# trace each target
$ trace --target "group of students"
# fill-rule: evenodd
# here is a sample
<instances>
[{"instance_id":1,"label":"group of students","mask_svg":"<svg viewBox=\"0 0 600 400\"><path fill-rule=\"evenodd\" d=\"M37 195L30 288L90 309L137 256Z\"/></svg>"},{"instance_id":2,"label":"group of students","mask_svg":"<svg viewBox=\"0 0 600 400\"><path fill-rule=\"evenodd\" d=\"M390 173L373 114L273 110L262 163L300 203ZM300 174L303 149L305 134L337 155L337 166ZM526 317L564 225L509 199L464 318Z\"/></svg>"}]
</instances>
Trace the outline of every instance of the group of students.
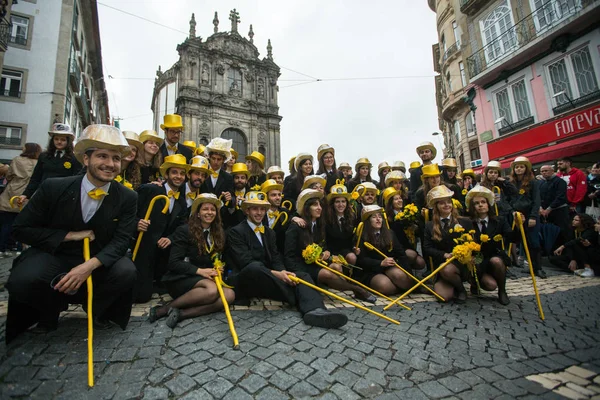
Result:
<instances>
[{"instance_id":1,"label":"group of students","mask_svg":"<svg viewBox=\"0 0 600 400\"><path fill-rule=\"evenodd\" d=\"M288 177L279 165L265 169L265 156L253 151L242 164L228 139L216 138L205 146L179 141L184 127L179 115L166 115L163 122L164 139L152 130L138 134L103 125L88 126L73 147L73 133L66 124L53 127L47 152L38 164L28 188L18 202L24 207L14 223L14 237L32 247L16 259L7 286L10 294L6 341L36 323L34 330L44 332L56 329L58 316L66 304L85 300L82 284L91 273L94 279L95 322L99 328L109 328L112 321L125 328L133 302L148 302L154 292L167 291L173 300L148 310L151 323L165 317L167 326L175 327L179 321L224 308L213 277L223 273L226 302L242 304L252 297L268 298L296 305L307 324L329 328L342 326L348 320L343 312L325 309L321 294L289 277L353 293L356 298L375 303L372 293L307 259L306 250L311 244L320 246L319 261L387 296L410 289L415 283L412 273L435 267L452 258L460 231L470 232L473 241L481 244L481 257L475 270L454 259L435 277L434 290L445 300L466 301L465 281L471 282L471 291L498 289L498 301L505 306L509 301L505 286L507 265L511 262L505 248L520 238L510 226L516 212L524 219L536 274L542 275L534 234L539 227L539 190L528 159L516 157L508 179L502 178L500 163L492 161L485 167L482 181L477 185L472 171L464 171L459 183L455 159L444 159L441 168L432 163L437 151L429 141L416 148L422 163L411 163L409 183L404 162L378 165L379 182L371 179L372 165L366 157L357 160L354 177L348 163L336 164L334 147L324 144L317 149L318 172L314 174L313 155L303 152L290 160ZM81 240L89 238L91 260L83 260ZM77 174L60 180L47 178Z\"/></svg>"}]
</instances>

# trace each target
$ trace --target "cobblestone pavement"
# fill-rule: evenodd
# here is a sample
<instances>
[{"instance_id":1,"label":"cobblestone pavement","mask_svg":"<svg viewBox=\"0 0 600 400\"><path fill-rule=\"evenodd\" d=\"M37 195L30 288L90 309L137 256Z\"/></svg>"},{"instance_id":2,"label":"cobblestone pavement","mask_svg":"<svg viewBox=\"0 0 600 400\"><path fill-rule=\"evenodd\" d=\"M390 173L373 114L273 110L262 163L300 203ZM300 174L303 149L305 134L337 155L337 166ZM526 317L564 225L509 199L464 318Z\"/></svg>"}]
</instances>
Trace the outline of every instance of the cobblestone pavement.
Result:
<instances>
[{"instance_id":1,"label":"cobblestone pavement","mask_svg":"<svg viewBox=\"0 0 600 400\"><path fill-rule=\"evenodd\" d=\"M431 296L417 295L406 301L413 311L394 308L385 314L402 322L397 326L337 302L328 302L327 307L343 307L350 322L340 330L327 330L305 326L296 311L275 302L256 301L249 307L236 307L232 312L240 342L240 350L233 350L224 313L219 313L182 322L174 331L161 321L150 325L143 316L149 305L136 306L127 330L96 331L94 341L96 386L87 388L87 331L83 313L74 307L61 318L59 330L47 335L24 334L8 347L0 344L0 398L85 399L158 399L175 398L278 399L313 397L330 399L387 398L419 399L436 398L468 399L515 398L597 398L600 394L600 341L599 316L600 279L582 279L549 270L550 279L538 281L546 318L540 321L530 280L523 270L517 270L518 279L509 281L510 306L504 307L498 304L494 293L469 298L465 305L439 304ZM0 336L4 335L7 293L3 287L11 259L0 260ZM381 312L381 304L373 308Z\"/></svg>"}]
</instances>

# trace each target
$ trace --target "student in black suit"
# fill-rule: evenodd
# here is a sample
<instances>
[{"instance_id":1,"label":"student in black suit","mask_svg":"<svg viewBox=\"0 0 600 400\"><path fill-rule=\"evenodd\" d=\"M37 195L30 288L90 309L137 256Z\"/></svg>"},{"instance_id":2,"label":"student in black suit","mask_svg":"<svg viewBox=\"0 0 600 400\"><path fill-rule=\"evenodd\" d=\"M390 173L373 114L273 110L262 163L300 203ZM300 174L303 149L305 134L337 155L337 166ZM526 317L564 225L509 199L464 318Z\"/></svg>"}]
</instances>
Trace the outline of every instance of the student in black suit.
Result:
<instances>
[{"instance_id":1,"label":"student in black suit","mask_svg":"<svg viewBox=\"0 0 600 400\"><path fill-rule=\"evenodd\" d=\"M41 333L56 329L60 312L70 303L87 304L85 283L88 276L92 275L94 284L93 311L96 329L110 328L112 320L124 329L129 321L136 270L130 259L125 256L131 236L135 228L136 193L113 181L120 170L122 157L129 153L130 149L120 130L114 127L105 125L90 125L83 132L75 148L76 155L87 167L87 174L71 177L50 179L43 182L36 193L15 220L14 233L16 239L31 246L15 259L7 285L9 293L9 302L6 332L7 343L38 321L36 330ZM83 247L83 238L90 238L90 261L84 261ZM50 285L54 281L54 290Z\"/></svg>"},{"instance_id":2,"label":"student in black suit","mask_svg":"<svg viewBox=\"0 0 600 400\"><path fill-rule=\"evenodd\" d=\"M421 186L423 182L421 176L423 173L422 169L423 167L431 164L435 158L437 153L435 146L430 142L423 142L415 149L422 162L419 166L411 167L410 172L410 195L413 199L414 194Z\"/></svg>"},{"instance_id":3,"label":"student in black suit","mask_svg":"<svg viewBox=\"0 0 600 400\"><path fill-rule=\"evenodd\" d=\"M186 157L186 163L189 163L194 154L190 148L179 143L182 132L184 128L181 116L176 114L168 114L164 116L164 123L159 126L165 131L165 139L160 148L163 159L170 155L180 154Z\"/></svg>"},{"instance_id":4,"label":"student in black suit","mask_svg":"<svg viewBox=\"0 0 600 400\"><path fill-rule=\"evenodd\" d=\"M46 151L41 153L34 169L28 185L23 193L19 198L18 202L21 207L25 204L26 200L31 198L42 182L49 178L58 177L66 177L76 175L83 169L81 164L74 155L73 144L75 135L68 124L54 123L48 134L50 136Z\"/></svg>"},{"instance_id":5,"label":"student in black suit","mask_svg":"<svg viewBox=\"0 0 600 400\"><path fill-rule=\"evenodd\" d=\"M186 221L188 215L185 194L185 184L186 174L190 167L186 162L185 157L180 154L165 157L165 161L160 168L161 175L167 180L162 186L151 184L141 185L138 189L139 198L137 212L137 231L144 234L135 261L139 276L137 281L135 298L137 303L143 303L150 300L153 290L153 281L159 283L166 270L173 237L175 230ZM151 200L157 195L167 195L170 201L168 213L163 214L162 209L164 205L164 200L160 200L156 203L148 220L144 219Z\"/></svg>"},{"instance_id":6,"label":"student in black suit","mask_svg":"<svg viewBox=\"0 0 600 400\"><path fill-rule=\"evenodd\" d=\"M285 233L291 222L288 209L281 207L283 186L281 183L277 183L274 179L268 179L261 185L261 191L267 195L267 199L270 204L270 207L267 211L263 220L263 224L273 230L276 235L276 243L280 254L284 254L285 246Z\"/></svg>"},{"instance_id":7,"label":"student in black suit","mask_svg":"<svg viewBox=\"0 0 600 400\"><path fill-rule=\"evenodd\" d=\"M494 218L494 213L490 211L494 204L495 199L493 191L478 185L469 191L466 196L466 207L470 214L475 232L474 238L476 242L480 243L483 260L477 267L478 278L481 289L488 291L498 290L498 302L503 305L508 305L510 301L506 292L506 272L510 259L507 254L502 248L502 242L506 246L516 238L507 222L502 218ZM476 282L471 281L471 293L477 294Z\"/></svg>"},{"instance_id":8,"label":"student in black suit","mask_svg":"<svg viewBox=\"0 0 600 400\"><path fill-rule=\"evenodd\" d=\"M288 176L284 181L284 191L283 189L284 200L289 200L293 204L291 212L297 209L295 203L302 189L307 176L314 175L313 162L313 156L307 153L299 153L294 159L294 168L296 172L292 175Z\"/></svg>"},{"instance_id":9,"label":"student in black suit","mask_svg":"<svg viewBox=\"0 0 600 400\"><path fill-rule=\"evenodd\" d=\"M268 298L296 305L303 316L305 324L327 328L337 328L346 324L347 318L344 314L338 311L330 311L325 308L320 294L307 286L293 282L288 276L292 275L311 283L315 283L308 274L300 271L293 273L288 271L276 246L276 234L269 228L262 224L266 211L270 206L263 192L249 192L242 206L248 218L229 231L228 240L228 248L234 268L234 272L229 281L234 287L237 296L243 298L250 298L255 297Z\"/></svg>"},{"instance_id":10,"label":"student in black suit","mask_svg":"<svg viewBox=\"0 0 600 400\"><path fill-rule=\"evenodd\" d=\"M225 171L224 164L231 156L230 150L231 148L231 140L227 140L220 138L215 138L206 146L205 153L209 161L211 169L209 177L204 183L201 189L201 193L213 193L225 203L226 207L236 207L232 200L234 193L233 177Z\"/></svg>"},{"instance_id":11,"label":"student in black suit","mask_svg":"<svg viewBox=\"0 0 600 400\"><path fill-rule=\"evenodd\" d=\"M453 205L452 198L454 193L444 185L439 185L430 190L427 196L427 206L433 209L432 218L425 226L423 248L424 256L431 256L435 267L452 257L452 251L455 245L454 237L450 230L454 231L460 226L467 232L473 229L470 219L459 217L456 209ZM434 290L447 301L454 298L457 303L465 303L467 296L463 283L468 277L468 270L466 266L455 260L440 271L437 276Z\"/></svg>"},{"instance_id":12,"label":"student in black suit","mask_svg":"<svg viewBox=\"0 0 600 400\"><path fill-rule=\"evenodd\" d=\"M264 170L265 162L265 156L261 153L257 151L253 151L251 154L246 156L246 163L249 174L247 185L251 190L259 190L260 186L267 180L267 176Z\"/></svg>"},{"instance_id":13,"label":"student in black suit","mask_svg":"<svg viewBox=\"0 0 600 400\"><path fill-rule=\"evenodd\" d=\"M224 225L226 229L230 228L245 220L246 216L240 207L248 190L248 181L250 174L246 163L235 163L232 167L231 175L233 178L234 199L230 202L231 207L225 209L222 213L223 215Z\"/></svg>"},{"instance_id":14,"label":"student in black suit","mask_svg":"<svg viewBox=\"0 0 600 400\"><path fill-rule=\"evenodd\" d=\"M357 224L356 216L352 207L349 202L351 197L346 188L343 184L336 184L331 187L330 192L327 196L328 210L325 215L326 221L326 241L331 254L343 256L349 264L356 265L357 258L353 242L354 230Z\"/></svg>"},{"instance_id":15,"label":"student in black suit","mask_svg":"<svg viewBox=\"0 0 600 400\"><path fill-rule=\"evenodd\" d=\"M209 171L209 164L207 159L202 156L194 156L190 162L190 167L188 173L187 172L188 179L185 185L185 195L188 214L189 215L194 201L201 192L200 192L202 185L208 177Z\"/></svg>"},{"instance_id":16,"label":"student in black suit","mask_svg":"<svg viewBox=\"0 0 600 400\"><path fill-rule=\"evenodd\" d=\"M221 253L225 247L225 234L221 224L219 210L223 204L215 195L207 193L198 195L192 206L190 218L188 224L178 227L173 236L173 242L170 254L168 270L162 279L166 286L169 294L174 300L165 305L152 307L149 313L149 321L153 322L168 315L166 325L173 328L182 320L214 312L224 308L214 280L217 272L213 267L213 258ZM233 302L235 297L233 290L222 287L228 303Z\"/></svg>"}]
</instances>

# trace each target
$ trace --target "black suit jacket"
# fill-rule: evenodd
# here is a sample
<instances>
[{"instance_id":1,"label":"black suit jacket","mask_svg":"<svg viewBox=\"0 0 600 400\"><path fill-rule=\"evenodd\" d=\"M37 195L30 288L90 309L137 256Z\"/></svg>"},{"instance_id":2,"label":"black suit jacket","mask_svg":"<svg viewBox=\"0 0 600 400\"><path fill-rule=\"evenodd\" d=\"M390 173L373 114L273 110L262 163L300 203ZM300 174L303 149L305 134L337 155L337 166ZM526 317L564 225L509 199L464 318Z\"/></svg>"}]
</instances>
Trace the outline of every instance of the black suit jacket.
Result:
<instances>
[{"instance_id":1,"label":"black suit jacket","mask_svg":"<svg viewBox=\"0 0 600 400\"><path fill-rule=\"evenodd\" d=\"M178 142L177 146L177 150L176 154L181 154L185 156L187 161L188 164L193 156L193 152L186 146ZM167 149L166 145L166 141L160 146L160 150L164 160L165 157L169 155Z\"/></svg>"},{"instance_id":2,"label":"black suit jacket","mask_svg":"<svg viewBox=\"0 0 600 400\"><path fill-rule=\"evenodd\" d=\"M266 226L263 236L263 243L262 245L246 220L244 220L230 230L227 239L227 245L229 258L229 262L233 264L233 270L234 274L238 272L251 263L257 261L262 263L269 269L280 271L285 269L281 254L277 249L275 232Z\"/></svg>"},{"instance_id":3,"label":"black suit jacket","mask_svg":"<svg viewBox=\"0 0 600 400\"><path fill-rule=\"evenodd\" d=\"M62 242L69 231L88 229L94 230L95 240L90 242L90 255L99 259L103 265L109 267L125 255L129 245L129 239L136 229L135 215L137 203L137 193L115 182L111 183L108 193L93 218L86 224L82 220L80 194L83 175L73 177L48 179L43 182L35 194L17 217L13 226L15 239L52 254L83 258L83 246L81 242Z\"/></svg>"},{"instance_id":4,"label":"black suit jacket","mask_svg":"<svg viewBox=\"0 0 600 400\"><path fill-rule=\"evenodd\" d=\"M213 268L212 262L209 254L200 254L197 244L190 235L189 226L186 224L177 228L174 234L169 259L168 270L161 281L174 281L191 276L197 276L197 268ZM186 256L190 261L185 261Z\"/></svg>"},{"instance_id":5,"label":"black suit jacket","mask_svg":"<svg viewBox=\"0 0 600 400\"><path fill-rule=\"evenodd\" d=\"M234 199L234 183L232 175L228 173L221 167L215 186L213 186L211 177L209 175L202 185L201 188L201 193L213 193L218 197L224 192L230 192ZM236 205L231 202L230 207Z\"/></svg>"},{"instance_id":6,"label":"black suit jacket","mask_svg":"<svg viewBox=\"0 0 600 400\"><path fill-rule=\"evenodd\" d=\"M353 244L353 239L354 235L352 226L354 221L351 221L351 226L349 230L345 230L341 227L340 227L339 223L329 224L326 225L326 241L329 249L332 255L340 255L344 256L351 251L355 244Z\"/></svg>"},{"instance_id":7,"label":"black suit jacket","mask_svg":"<svg viewBox=\"0 0 600 400\"><path fill-rule=\"evenodd\" d=\"M151 223L142 240L142 244L150 242L154 244L162 237L168 237L173 241L172 236L176 229L186 221L188 216L186 200L185 199L185 188L182 189L180 196L175 202L173 209L170 213L162 214L162 209L165 203L164 200L158 200L154 206L150 218ZM136 222L144 218L151 200L158 195L167 195L166 186L160 186L153 184L145 184L139 186L137 192L139 197L138 201L137 216Z\"/></svg>"},{"instance_id":8,"label":"black suit jacket","mask_svg":"<svg viewBox=\"0 0 600 400\"><path fill-rule=\"evenodd\" d=\"M305 248L302 238L305 229L311 229L309 228L302 228L293 222L286 232L284 260L287 269L293 271L307 271L307 265L302 256L302 252ZM321 246L324 253L328 248L325 241L325 237L320 237L319 233L311 234L311 243L315 243ZM318 222L322 223L324 222L320 221Z\"/></svg>"},{"instance_id":9,"label":"black suit jacket","mask_svg":"<svg viewBox=\"0 0 600 400\"><path fill-rule=\"evenodd\" d=\"M389 267L382 267L381 264L383 258L377 251L368 249L364 244L364 241L361 241L360 249L360 253L358 257L357 264L363 269L362 274L366 274L371 273L376 274L381 273ZM405 268L408 268L408 262L405 255L405 252L400 243L392 231L391 233L390 231L392 240L392 249L379 246L375 243L371 243L388 257L395 258L396 262Z\"/></svg>"},{"instance_id":10,"label":"black suit jacket","mask_svg":"<svg viewBox=\"0 0 600 400\"><path fill-rule=\"evenodd\" d=\"M517 238L518 232L512 230L504 218L489 218L485 233L489 236L489 242L482 243L480 238L482 233L476 220L472 221L474 230L476 231L474 238L476 242L481 243L481 252L484 258L490 258L499 255L503 253L502 246L502 241L497 242L493 240L494 236L499 235L503 237L506 249L510 242L514 242Z\"/></svg>"},{"instance_id":11,"label":"black suit jacket","mask_svg":"<svg viewBox=\"0 0 600 400\"><path fill-rule=\"evenodd\" d=\"M276 235L276 243L280 254L284 254L285 248L285 234L287 230L291 223L291 219L294 215L290 215L290 213L288 209L281 207L280 206L278 210L280 214L285 214L288 216L286 223L282 224L285 218L283 215L278 219L274 226L270 227L274 231ZM263 226L269 226L268 214L267 213L271 210L268 210L263 219Z\"/></svg>"},{"instance_id":12,"label":"black suit jacket","mask_svg":"<svg viewBox=\"0 0 600 400\"><path fill-rule=\"evenodd\" d=\"M61 158L52 157L48 157L48 153L44 152L38 157L38 161L34 169L28 185L23 193L27 198L31 198L43 181L50 178L67 177L77 175L81 171L82 166L74 156L69 157L65 155Z\"/></svg>"},{"instance_id":13,"label":"black suit jacket","mask_svg":"<svg viewBox=\"0 0 600 400\"><path fill-rule=\"evenodd\" d=\"M442 241L437 241L433 239L433 221L428 221L425 226L423 248L424 256L431 256L436 264L438 265L444 262L444 253L451 253L455 245L454 236L448 232L455 227L451 225L446 230L442 230ZM467 232L473 229L473 225L470 219L459 217L458 222L465 230Z\"/></svg>"}]
</instances>

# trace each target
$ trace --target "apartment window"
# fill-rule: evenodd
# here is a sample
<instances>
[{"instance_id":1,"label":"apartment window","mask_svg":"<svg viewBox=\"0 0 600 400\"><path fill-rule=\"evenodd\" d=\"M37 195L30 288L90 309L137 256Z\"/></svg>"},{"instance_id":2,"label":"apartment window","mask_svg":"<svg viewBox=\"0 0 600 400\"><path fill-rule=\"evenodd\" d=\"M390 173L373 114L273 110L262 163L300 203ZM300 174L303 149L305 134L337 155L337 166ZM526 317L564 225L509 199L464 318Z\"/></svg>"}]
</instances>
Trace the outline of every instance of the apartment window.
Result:
<instances>
[{"instance_id":1,"label":"apartment window","mask_svg":"<svg viewBox=\"0 0 600 400\"><path fill-rule=\"evenodd\" d=\"M460 134L460 124L458 120L455 120L454 123L455 144L455 146L458 146L460 142L461 135Z\"/></svg>"},{"instance_id":2,"label":"apartment window","mask_svg":"<svg viewBox=\"0 0 600 400\"><path fill-rule=\"evenodd\" d=\"M473 112L470 112L466 115L465 120L465 124L467 133L467 137L471 137L476 135L475 127L474 114Z\"/></svg>"},{"instance_id":3,"label":"apartment window","mask_svg":"<svg viewBox=\"0 0 600 400\"><path fill-rule=\"evenodd\" d=\"M21 144L22 129L17 127L5 126L0 126L0 145L18 146L22 145Z\"/></svg>"},{"instance_id":4,"label":"apartment window","mask_svg":"<svg viewBox=\"0 0 600 400\"><path fill-rule=\"evenodd\" d=\"M532 8L535 9L534 20L535 26L538 33L542 32L551 27L563 19L567 18L581 8L581 0L532 0Z\"/></svg>"},{"instance_id":5,"label":"apartment window","mask_svg":"<svg viewBox=\"0 0 600 400\"><path fill-rule=\"evenodd\" d=\"M29 26L29 19L25 17L15 15L11 15L11 24L12 24L10 37L9 38L10 43L12 43L24 46L27 45L28 34Z\"/></svg>"},{"instance_id":6,"label":"apartment window","mask_svg":"<svg viewBox=\"0 0 600 400\"><path fill-rule=\"evenodd\" d=\"M442 54L444 54L446 52L447 48L446 43L445 36L446 35L442 34L440 40L440 42L442 46Z\"/></svg>"},{"instance_id":7,"label":"apartment window","mask_svg":"<svg viewBox=\"0 0 600 400\"><path fill-rule=\"evenodd\" d=\"M525 80L521 79L505 87L496 93L495 95L498 119L504 117L503 126L525 120L526 119L532 117L529 104L528 96L526 88Z\"/></svg>"},{"instance_id":8,"label":"apartment window","mask_svg":"<svg viewBox=\"0 0 600 400\"><path fill-rule=\"evenodd\" d=\"M463 62L459 62L459 67L461 79L462 86L465 87L467 84L466 75L464 66Z\"/></svg>"},{"instance_id":9,"label":"apartment window","mask_svg":"<svg viewBox=\"0 0 600 400\"><path fill-rule=\"evenodd\" d=\"M5 69L2 72L0 83L0 96L20 98L21 97L21 93L23 77L23 73L18 71L14 71Z\"/></svg>"},{"instance_id":10,"label":"apartment window","mask_svg":"<svg viewBox=\"0 0 600 400\"><path fill-rule=\"evenodd\" d=\"M586 46L549 65L547 69L552 90L551 94L556 107L568 102L598 91L597 73L594 68L591 58L589 48Z\"/></svg>"},{"instance_id":11,"label":"apartment window","mask_svg":"<svg viewBox=\"0 0 600 400\"><path fill-rule=\"evenodd\" d=\"M457 47L460 47L460 34L458 26L455 20L452 24L453 28L453 32L455 40L455 42L457 45Z\"/></svg>"},{"instance_id":12,"label":"apartment window","mask_svg":"<svg viewBox=\"0 0 600 400\"><path fill-rule=\"evenodd\" d=\"M471 161L473 161L481 159L480 151L479 147L472 147L474 148L470 148L470 153Z\"/></svg>"},{"instance_id":13,"label":"apartment window","mask_svg":"<svg viewBox=\"0 0 600 400\"><path fill-rule=\"evenodd\" d=\"M69 124L71 123L70 119L71 115L71 111L72 97L70 90L67 90L66 98L64 115L64 119L65 123Z\"/></svg>"},{"instance_id":14,"label":"apartment window","mask_svg":"<svg viewBox=\"0 0 600 400\"><path fill-rule=\"evenodd\" d=\"M451 79L451 76L449 72L447 72L446 77L448 88L449 89L448 93L452 93L453 91Z\"/></svg>"},{"instance_id":15,"label":"apartment window","mask_svg":"<svg viewBox=\"0 0 600 400\"><path fill-rule=\"evenodd\" d=\"M485 49L486 62L490 63L495 61L514 49L517 45L516 35L514 30L511 9L507 0L502 2L480 22L483 42Z\"/></svg>"},{"instance_id":16,"label":"apartment window","mask_svg":"<svg viewBox=\"0 0 600 400\"><path fill-rule=\"evenodd\" d=\"M462 172L465 168L464 154L460 154L459 157L459 163L460 169Z\"/></svg>"}]
</instances>

